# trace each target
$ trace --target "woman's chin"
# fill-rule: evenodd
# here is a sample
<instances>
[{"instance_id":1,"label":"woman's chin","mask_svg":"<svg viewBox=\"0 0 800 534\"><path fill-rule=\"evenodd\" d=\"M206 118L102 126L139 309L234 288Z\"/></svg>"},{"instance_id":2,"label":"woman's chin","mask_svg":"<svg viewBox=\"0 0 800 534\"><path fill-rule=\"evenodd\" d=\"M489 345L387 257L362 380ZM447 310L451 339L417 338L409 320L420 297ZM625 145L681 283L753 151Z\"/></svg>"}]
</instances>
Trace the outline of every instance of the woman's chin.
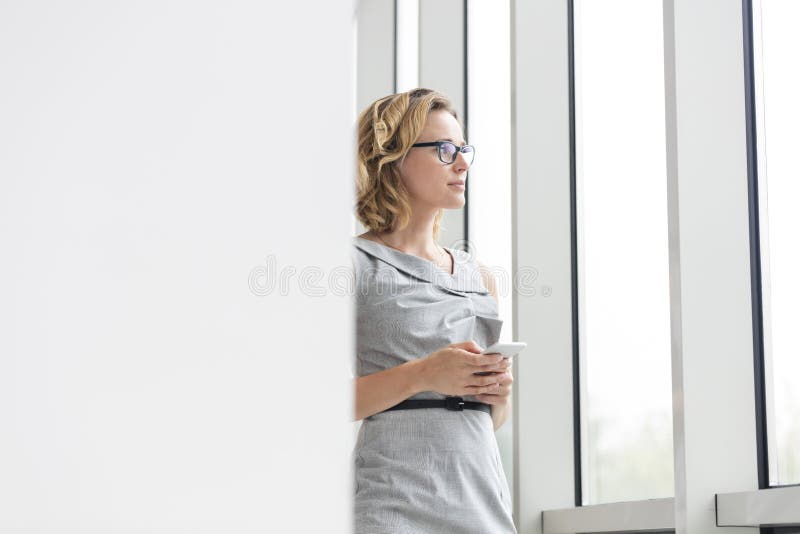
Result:
<instances>
[{"instance_id":1,"label":"woman's chin","mask_svg":"<svg viewBox=\"0 0 800 534\"><path fill-rule=\"evenodd\" d=\"M463 192L461 194L457 195L445 202L442 207L446 209L458 209L464 207L466 201Z\"/></svg>"}]
</instances>

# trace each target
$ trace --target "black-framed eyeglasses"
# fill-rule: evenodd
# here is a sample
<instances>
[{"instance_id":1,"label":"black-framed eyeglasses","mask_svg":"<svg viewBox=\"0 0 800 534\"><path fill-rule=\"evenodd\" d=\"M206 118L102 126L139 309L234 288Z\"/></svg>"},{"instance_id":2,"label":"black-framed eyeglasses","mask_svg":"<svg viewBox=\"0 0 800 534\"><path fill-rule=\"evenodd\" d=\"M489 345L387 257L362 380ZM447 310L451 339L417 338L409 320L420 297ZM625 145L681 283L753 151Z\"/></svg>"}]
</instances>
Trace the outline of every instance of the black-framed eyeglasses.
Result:
<instances>
[{"instance_id":1,"label":"black-framed eyeglasses","mask_svg":"<svg viewBox=\"0 0 800 534\"><path fill-rule=\"evenodd\" d=\"M446 164L452 164L456 159L459 152L461 153L466 161L467 165L471 166L475 155L475 148L471 145L466 144L460 147L449 141L437 141L433 142L417 143L411 147L429 147L436 146L439 160Z\"/></svg>"}]
</instances>

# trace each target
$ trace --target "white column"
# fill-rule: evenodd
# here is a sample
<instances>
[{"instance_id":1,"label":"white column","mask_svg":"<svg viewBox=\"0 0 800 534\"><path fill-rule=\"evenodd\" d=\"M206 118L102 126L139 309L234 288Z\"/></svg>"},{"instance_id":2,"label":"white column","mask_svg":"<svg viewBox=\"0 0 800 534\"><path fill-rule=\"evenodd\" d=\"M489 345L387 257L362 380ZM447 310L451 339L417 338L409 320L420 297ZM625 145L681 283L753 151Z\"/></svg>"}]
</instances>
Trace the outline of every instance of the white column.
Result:
<instances>
[{"instance_id":1,"label":"white column","mask_svg":"<svg viewBox=\"0 0 800 534\"><path fill-rule=\"evenodd\" d=\"M567 2L562 0L516 1L512 1L512 73L513 213L512 218L515 279L517 278L514 330L518 339L530 343L525 352L515 359L515 381L514 386L517 471L515 478L515 514L521 534L541 534L541 511L574 506L573 389L572 267L571 260L569 86Z\"/></svg>"},{"instance_id":2,"label":"white column","mask_svg":"<svg viewBox=\"0 0 800 534\"><path fill-rule=\"evenodd\" d=\"M748 194L745 123L745 108L741 2L726 0L664 0L665 30L670 258L674 443L675 459L675 525L677 534L702 532L755 533L757 529L716 528L714 494L758 489L757 472L753 348L751 318Z\"/></svg>"}]
</instances>

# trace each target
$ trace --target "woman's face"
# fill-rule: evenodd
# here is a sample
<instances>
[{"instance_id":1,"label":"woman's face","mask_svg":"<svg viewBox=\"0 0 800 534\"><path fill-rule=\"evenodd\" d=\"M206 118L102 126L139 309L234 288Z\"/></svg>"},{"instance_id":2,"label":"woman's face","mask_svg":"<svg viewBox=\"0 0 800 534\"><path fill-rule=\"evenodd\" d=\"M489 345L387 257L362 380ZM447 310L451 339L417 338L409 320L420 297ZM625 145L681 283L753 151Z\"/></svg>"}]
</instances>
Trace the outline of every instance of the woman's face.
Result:
<instances>
[{"instance_id":1,"label":"woman's face","mask_svg":"<svg viewBox=\"0 0 800 534\"><path fill-rule=\"evenodd\" d=\"M413 203L427 205L433 208L457 209L465 205L464 185L452 185L456 182L465 182L468 166L463 155L459 152L454 163L446 164L439 160L436 146L430 147L414 147L409 150L400 168L401 178L411 197ZM465 143L461 129L456 119L448 111L438 110L429 113L426 124L416 143L439 141L449 141L460 147Z\"/></svg>"}]
</instances>

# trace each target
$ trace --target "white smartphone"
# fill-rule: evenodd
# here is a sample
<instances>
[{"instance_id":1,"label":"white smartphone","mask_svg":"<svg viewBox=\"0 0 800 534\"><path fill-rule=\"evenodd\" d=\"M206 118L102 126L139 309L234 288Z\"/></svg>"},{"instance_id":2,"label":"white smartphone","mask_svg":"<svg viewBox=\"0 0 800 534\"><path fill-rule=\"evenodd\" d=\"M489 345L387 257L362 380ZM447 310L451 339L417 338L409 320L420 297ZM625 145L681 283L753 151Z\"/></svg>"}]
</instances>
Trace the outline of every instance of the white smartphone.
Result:
<instances>
[{"instance_id":1,"label":"white smartphone","mask_svg":"<svg viewBox=\"0 0 800 534\"><path fill-rule=\"evenodd\" d=\"M498 342L488 347L481 352L481 354L488 354L497 353L501 354L506 358L514 356L523 350L527 346L527 342ZM475 375L485 376L486 375L496 374L496 371L488 371L486 372L476 372Z\"/></svg>"},{"instance_id":2,"label":"white smartphone","mask_svg":"<svg viewBox=\"0 0 800 534\"><path fill-rule=\"evenodd\" d=\"M527 346L527 342L498 342L486 348L481 354L499 353L506 357L511 357L519 353Z\"/></svg>"}]
</instances>

